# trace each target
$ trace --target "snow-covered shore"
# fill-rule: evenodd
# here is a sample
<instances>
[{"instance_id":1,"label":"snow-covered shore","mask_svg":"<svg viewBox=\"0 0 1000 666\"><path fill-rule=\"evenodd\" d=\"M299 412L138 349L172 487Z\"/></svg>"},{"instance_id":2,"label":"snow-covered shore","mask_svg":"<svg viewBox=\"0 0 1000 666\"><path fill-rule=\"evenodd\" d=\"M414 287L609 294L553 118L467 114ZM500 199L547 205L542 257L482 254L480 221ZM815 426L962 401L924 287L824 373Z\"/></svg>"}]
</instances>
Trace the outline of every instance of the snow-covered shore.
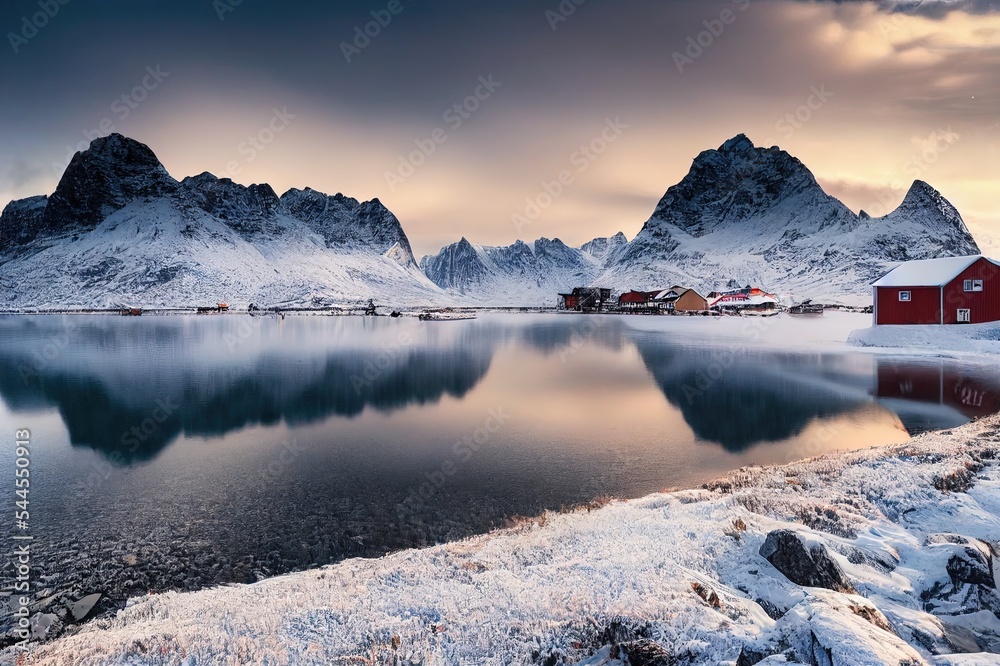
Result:
<instances>
[{"instance_id":1,"label":"snow-covered shore","mask_svg":"<svg viewBox=\"0 0 1000 666\"><path fill-rule=\"evenodd\" d=\"M848 344L863 347L881 347L915 349L929 349L960 352L1000 354L1000 322L957 325L907 325L875 326L853 331L848 338Z\"/></svg>"},{"instance_id":2,"label":"snow-covered shore","mask_svg":"<svg viewBox=\"0 0 1000 666\"><path fill-rule=\"evenodd\" d=\"M269 579L255 584L137 598L115 618L96 620L51 643L32 647L27 664L575 664L619 664L626 653L632 663L736 664L789 663L851 665L1000 663L997 654L955 656L948 653L975 650L1000 651L1000 602L995 574L1000 543L1000 416L919 437L903 445L831 455L786 466L742 469L701 489L668 493L566 514L549 514L496 533L423 550L404 551L376 560L351 560L326 568ZM760 554L767 539L769 558L792 578L837 589L798 586Z\"/></svg>"}]
</instances>

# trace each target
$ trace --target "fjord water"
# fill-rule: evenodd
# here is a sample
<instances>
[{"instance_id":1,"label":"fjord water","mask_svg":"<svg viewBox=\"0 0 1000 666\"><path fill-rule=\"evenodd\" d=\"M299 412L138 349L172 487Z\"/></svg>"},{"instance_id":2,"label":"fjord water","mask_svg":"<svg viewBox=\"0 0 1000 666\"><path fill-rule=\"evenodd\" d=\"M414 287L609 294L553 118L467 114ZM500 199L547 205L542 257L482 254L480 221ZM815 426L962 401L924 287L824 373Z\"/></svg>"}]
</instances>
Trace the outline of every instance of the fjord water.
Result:
<instances>
[{"instance_id":1,"label":"fjord water","mask_svg":"<svg viewBox=\"0 0 1000 666\"><path fill-rule=\"evenodd\" d=\"M608 496L635 497L666 488L694 486L747 463L779 463L832 451L905 441L909 432L954 426L997 409L998 379L979 365L950 359L863 353L832 344L809 345L809 335L828 336L833 316L806 322L784 316L769 320L520 314L483 316L470 321L422 322L415 318L192 316L0 316L0 423L2 475L12 489L14 430L31 429L31 510L36 572L51 594L105 593L104 610L134 594L250 580L295 569L453 539L501 526L513 516L531 515Z\"/></svg>"}]
</instances>

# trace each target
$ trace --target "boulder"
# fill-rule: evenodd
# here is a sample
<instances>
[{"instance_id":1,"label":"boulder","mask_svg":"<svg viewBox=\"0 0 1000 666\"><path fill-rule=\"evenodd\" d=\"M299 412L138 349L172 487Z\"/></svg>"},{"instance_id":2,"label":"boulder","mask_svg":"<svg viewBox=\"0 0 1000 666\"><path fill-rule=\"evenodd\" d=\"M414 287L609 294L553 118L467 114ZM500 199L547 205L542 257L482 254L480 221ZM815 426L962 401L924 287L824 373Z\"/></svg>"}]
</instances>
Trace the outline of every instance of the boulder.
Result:
<instances>
[{"instance_id":1,"label":"boulder","mask_svg":"<svg viewBox=\"0 0 1000 666\"><path fill-rule=\"evenodd\" d=\"M956 587L962 584L981 585L992 589L996 588L992 567L991 558L982 552L979 548L971 547L965 547L961 552L952 556L947 563L947 571L953 583Z\"/></svg>"},{"instance_id":2,"label":"boulder","mask_svg":"<svg viewBox=\"0 0 1000 666\"><path fill-rule=\"evenodd\" d=\"M769 532L759 551L760 555L766 559L779 571L795 584L808 587L818 587L849 594L857 593L843 570L823 545L818 543L808 544L794 531L785 529Z\"/></svg>"},{"instance_id":3,"label":"boulder","mask_svg":"<svg viewBox=\"0 0 1000 666\"><path fill-rule=\"evenodd\" d=\"M617 650L617 657L629 666L677 666L677 660L660 645L649 639L640 639L619 644L611 651L613 656Z\"/></svg>"},{"instance_id":4,"label":"boulder","mask_svg":"<svg viewBox=\"0 0 1000 666\"><path fill-rule=\"evenodd\" d=\"M980 653L982 649L975 633L968 628L942 621L941 622L942 634L950 650L955 653Z\"/></svg>"}]
</instances>

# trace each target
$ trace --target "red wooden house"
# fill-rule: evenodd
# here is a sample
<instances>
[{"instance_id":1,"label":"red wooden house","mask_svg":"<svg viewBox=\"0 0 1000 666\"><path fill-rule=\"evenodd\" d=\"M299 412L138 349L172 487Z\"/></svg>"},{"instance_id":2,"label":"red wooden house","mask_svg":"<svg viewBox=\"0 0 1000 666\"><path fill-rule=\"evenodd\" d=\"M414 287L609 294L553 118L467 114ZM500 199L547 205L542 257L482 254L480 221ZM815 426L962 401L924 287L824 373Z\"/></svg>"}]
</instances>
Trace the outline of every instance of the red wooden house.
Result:
<instances>
[{"instance_id":1,"label":"red wooden house","mask_svg":"<svg viewBox=\"0 0 1000 666\"><path fill-rule=\"evenodd\" d=\"M648 292L644 292L632 290L628 292L622 293L619 297L619 309L626 311L647 311L652 308L651 301L651 297Z\"/></svg>"},{"instance_id":2,"label":"red wooden house","mask_svg":"<svg viewBox=\"0 0 1000 666\"><path fill-rule=\"evenodd\" d=\"M609 302L611 292L610 288L588 287L576 287L569 293L563 293L557 294L560 298L559 309L590 312L594 311L601 312Z\"/></svg>"},{"instance_id":3,"label":"red wooden house","mask_svg":"<svg viewBox=\"0 0 1000 666\"><path fill-rule=\"evenodd\" d=\"M962 257L952 257L904 262L873 284L874 309L873 317L875 325L896 324L938 324L1000 322L1000 262L979 255Z\"/></svg>"}]
</instances>

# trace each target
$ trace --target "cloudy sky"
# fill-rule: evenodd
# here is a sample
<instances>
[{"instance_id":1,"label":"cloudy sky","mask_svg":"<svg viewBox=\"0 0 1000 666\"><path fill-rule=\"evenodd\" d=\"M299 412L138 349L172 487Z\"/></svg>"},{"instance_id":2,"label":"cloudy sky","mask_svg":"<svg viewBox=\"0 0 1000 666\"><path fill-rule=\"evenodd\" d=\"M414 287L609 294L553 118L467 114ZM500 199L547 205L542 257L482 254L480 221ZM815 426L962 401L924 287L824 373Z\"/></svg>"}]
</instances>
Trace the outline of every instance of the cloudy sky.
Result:
<instances>
[{"instance_id":1,"label":"cloudy sky","mask_svg":"<svg viewBox=\"0 0 1000 666\"><path fill-rule=\"evenodd\" d=\"M406 0L327 2L247 0L15 0L0 9L5 40L0 49L0 200L52 192L67 159L93 136L116 131L146 142L176 178L207 171L245 183L268 182L278 191L304 186L363 199L380 198L400 218L418 256L465 236L476 243L501 244L544 236L576 244L621 230L633 237L668 186L682 178L696 155L743 131L758 145L779 145L807 164L824 187L853 209L882 214L896 206L915 177L930 182L958 207L985 251L1000 252L1000 0L893 2L554 0L489 2Z\"/></svg>"}]
</instances>

